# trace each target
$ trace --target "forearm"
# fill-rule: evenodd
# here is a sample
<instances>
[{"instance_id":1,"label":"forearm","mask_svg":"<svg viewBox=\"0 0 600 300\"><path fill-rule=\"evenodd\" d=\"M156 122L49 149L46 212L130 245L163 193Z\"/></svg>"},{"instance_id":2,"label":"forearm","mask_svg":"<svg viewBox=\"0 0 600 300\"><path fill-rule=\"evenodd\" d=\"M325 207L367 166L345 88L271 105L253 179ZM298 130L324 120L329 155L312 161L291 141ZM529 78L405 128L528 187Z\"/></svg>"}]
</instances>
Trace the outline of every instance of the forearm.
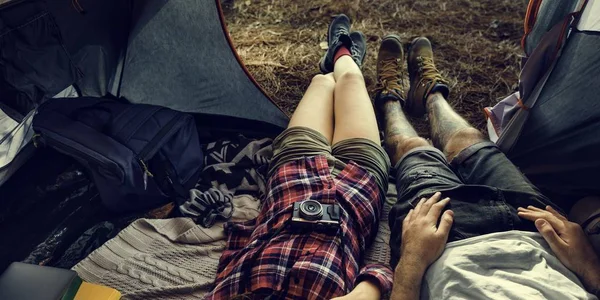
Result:
<instances>
[{"instance_id":1,"label":"forearm","mask_svg":"<svg viewBox=\"0 0 600 300\"><path fill-rule=\"evenodd\" d=\"M585 287L589 292L595 295L600 297L600 264L592 264L585 273L580 276Z\"/></svg>"},{"instance_id":2,"label":"forearm","mask_svg":"<svg viewBox=\"0 0 600 300\"><path fill-rule=\"evenodd\" d=\"M391 300L415 300L420 298L420 291L423 277L428 266L424 266L416 261L413 261L409 259L404 260L401 258L396 268L394 276L394 283L392 291Z\"/></svg>"},{"instance_id":3,"label":"forearm","mask_svg":"<svg viewBox=\"0 0 600 300\"><path fill-rule=\"evenodd\" d=\"M355 295L357 299L362 299L379 300L381 297L381 292L377 284L372 280L366 280L359 283L355 288L351 294Z\"/></svg>"}]
</instances>

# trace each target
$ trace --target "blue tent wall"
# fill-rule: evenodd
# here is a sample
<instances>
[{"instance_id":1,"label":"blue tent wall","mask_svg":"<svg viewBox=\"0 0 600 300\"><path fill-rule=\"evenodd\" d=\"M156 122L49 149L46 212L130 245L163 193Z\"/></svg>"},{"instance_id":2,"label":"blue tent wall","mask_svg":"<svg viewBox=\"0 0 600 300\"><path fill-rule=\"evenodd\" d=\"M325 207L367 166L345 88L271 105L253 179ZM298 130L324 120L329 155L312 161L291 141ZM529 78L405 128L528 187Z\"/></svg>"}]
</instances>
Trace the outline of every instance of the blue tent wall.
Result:
<instances>
[{"instance_id":1,"label":"blue tent wall","mask_svg":"<svg viewBox=\"0 0 600 300\"><path fill-rule=\"evenodd\" d=\"M277 107L271 101L248 75L238 59L228 40L228 35L223 29L220 10L215 0L181 0L175 1L153 0L134 1L135 18L138 22L133 25L123 71L119 95L133 102L167 106L174 109L187 112L230 116L269 123L282 127L287 125L287 116Z\"/></svg>"},{"instance_id":2,"label":"blue tent wall","mask_svg":"<svg viewBox=\"0 0 600 300\"><path fill-rule=\"evenodd\" d=\"M82 96L103 96L109 93L136 103L145 103L166 106L177 110L204 115L221 116L238 119L239 129L252 128L254 122L263 126L271 126L271 133L286 127L288 118L258 86L239 60L226 32L218 0L102 0L80 0L76 2L68 0L15 0L0 6L0 61L6 70L0 74L0 101L25 116L37 104L50 98L71 84L75 85ZM226 122L211 124L218 127Z\"/></svg>"},{"instance_id":3,"label":"blue tent wall","mask_svg":"<svg viewBox=\"0 0 600 300\"><path fill-rule=\"evenodd\" d=\"M576 24L577 28L567 31L569 36L549 74L547 82L538 79L536 89L540 90L539 97L531 96L522 100L527 109L520 108L504 129L497 143L506 154L537 187L567 212L577 199L589 196L600 196L600 157L598 153L600 146L600 76L600 58L597 53L600 48L600 31L582 28ZM567 0L563 1L542 1L532 30L525 38L524 52L529 55L537 48L544 37L552 37L552 33L546 34L555 26L560 26L568 15L583 8L587 10L592 6L581 6L587 2L579 0ZM583 14L592 21L600 19L597 14L590 10ZM525 74L535 74L535 72L524 73L521 82L532 82L536 78Z\"/></svg>"},{"instance_id":4,"label":"blue tent wall","mask_svg":"<svg viewBox=\"0 0 600 300\"><path fill-rule=\"evenodd\" d=\"M539 188L564 208L568 209L579 198L592 195L600 195L600 139L600 60L597 53L600 48L600 34L589 32L574 32L569 39L557 64L540 95L538 102L529 112L529 116L516 143L507 155L527 176Z\"/></svg>"}]
</instances>

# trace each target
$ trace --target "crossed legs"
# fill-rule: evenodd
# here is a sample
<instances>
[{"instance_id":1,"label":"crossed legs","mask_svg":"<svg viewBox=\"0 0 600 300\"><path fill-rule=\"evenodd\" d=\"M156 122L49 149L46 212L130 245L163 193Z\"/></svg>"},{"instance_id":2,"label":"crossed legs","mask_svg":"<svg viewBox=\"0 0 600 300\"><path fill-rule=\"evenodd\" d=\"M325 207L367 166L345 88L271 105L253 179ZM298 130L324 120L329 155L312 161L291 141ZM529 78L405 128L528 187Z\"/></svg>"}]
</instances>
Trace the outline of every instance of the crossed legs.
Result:
<instances>
[{"instance_id":1,"label":"crossed legs","mask_svg":"<svg viewBox=\"0 0 600 300\"><path fill-rule=\"evenodd\" d=\"M355 138L364 138L379 144L380 140L375 114L365 84L363 76L359 68L350 56L343 56L335 62L334 72L326 75L316 75L313 79L292 117L288 127L307 127L315 130L325 136L329 143L334 145L344 140Z\"/></svg>"}]
</instances>

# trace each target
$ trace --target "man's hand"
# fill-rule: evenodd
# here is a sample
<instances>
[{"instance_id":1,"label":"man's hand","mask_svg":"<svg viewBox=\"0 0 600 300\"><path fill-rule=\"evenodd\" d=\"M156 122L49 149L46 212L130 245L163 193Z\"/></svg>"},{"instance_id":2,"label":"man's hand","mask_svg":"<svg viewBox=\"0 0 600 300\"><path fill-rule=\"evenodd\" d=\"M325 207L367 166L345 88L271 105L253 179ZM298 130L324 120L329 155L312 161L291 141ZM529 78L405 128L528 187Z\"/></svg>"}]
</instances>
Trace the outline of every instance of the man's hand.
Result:
<instances>
[{"instance_id":1,"label":"man's hand","mask_svg":"<svg viewBox=\"0 0 600 300\"><path fill-rule=\"evenodd\" d=\"M535 222L536 227L561 262L569 269L579 276L588 290L596 292L600 287L600 261L581 226L576 223L568 221L565 217L548 205L545 210L531 206L526 208L518 207L518 215L523 218Z\"/></svg>"},{"instance_id":2,"label":"man's hand","mask_svg":"<svg viewBox=\"0 0 600 300\"><path fill-rule=\"evenodd\" d=\"M441 254L444 250L453 221L453 213L450 209L443 213L439 226L437 224L443 209L449 201L449 197L439 201L442 195L438 192L428 199L421 199L415 208L410 210L403 222L402 229L402 240L400 260L396 268L394 276L394 284L391 297L392 300L419 299L420 295L421 282L426 270Z\"/></svg>"},{"instance_id":3,"label":"man's hand","mask_svg":"<svg viewBox=\"0 0 600 300\"><path fill-rule=\"evenodd\" d=\"M448 197L440 201L441 193L438 192L428 199L422 198L415 208L410 210L403 222L402 230L401 261L422 269L423 271L438 258L444 250L453 221L453 213L450 209L446 211L441 218L439 227L437 223L444 208L450 200Z\"/></svg>"},{"instance_id":4,"label":"man's hand","mask_svg":"<svg viewBox=\"0 0 600 300\"><path fill-rule=\"evenodd\" d=\"M360 282L352 291L352 292L344 296L340 297L333 298L332 300L379 300L381 297L381 293L377 284L368 280Z\"/></svg>"}]
</instances>

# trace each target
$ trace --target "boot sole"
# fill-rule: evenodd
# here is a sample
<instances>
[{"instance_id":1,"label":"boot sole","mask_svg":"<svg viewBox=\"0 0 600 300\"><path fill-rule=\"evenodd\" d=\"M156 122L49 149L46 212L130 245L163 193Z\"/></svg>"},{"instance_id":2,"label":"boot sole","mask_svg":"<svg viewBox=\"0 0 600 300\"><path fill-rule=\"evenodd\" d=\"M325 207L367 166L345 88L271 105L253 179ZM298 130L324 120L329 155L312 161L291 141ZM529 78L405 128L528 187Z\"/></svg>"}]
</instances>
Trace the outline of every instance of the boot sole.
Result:
<instances>
[{"instance_id":1,"label":"boot sole","mask_svg":"<svg viewBox=\"0 0 600 300\"><path fill-rule=\"evenodd\" d=\"M401 40L401 38L397 35L393 34L389 34L383 37L385 38L382 39L382 43L386 40L391 39L395 40L401 45L400 49L401 49L402 58L405 59L406 57L404 50L404 45Z\"/></svg>"},{"instance_id":2,"label":"boot sole","mask_svg":"<svg viewBox=\"0 0 600 300\"><path fill-rule=\"evenodd\" d=\"M393 34L389 34L385 36L382 40L382 42L385 40L390 39L394 39L398 41L401 45L403 45L401 41L401 38L397 35Z\"/></svg>"}]
</instances>

